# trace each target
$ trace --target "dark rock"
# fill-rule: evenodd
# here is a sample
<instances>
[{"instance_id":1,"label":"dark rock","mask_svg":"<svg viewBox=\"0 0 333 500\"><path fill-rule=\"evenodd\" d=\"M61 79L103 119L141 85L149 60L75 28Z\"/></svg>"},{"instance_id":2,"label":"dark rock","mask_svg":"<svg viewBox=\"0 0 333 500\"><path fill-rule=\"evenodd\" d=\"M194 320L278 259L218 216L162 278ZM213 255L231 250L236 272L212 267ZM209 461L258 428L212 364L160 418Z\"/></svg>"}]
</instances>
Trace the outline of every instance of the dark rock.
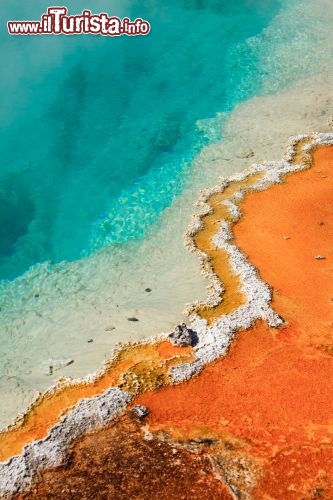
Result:
<instances>
[{"instance_id":1,"label":"dark rock","mask_svg":"<svg viewBox=\"0 0 333 500\"><path fill-rule=\"evenodd\" d=\"M144 290L148 293L152 291L151 288L147 288Z\"/></svg>"},{"instance_id":2,"label":"dark rock","mask_svg":"<svg viewBox=\"0 0 333 500\"><path fill-rule=\"evenodd\" d=\"M182 325L177 325L174 331L169 335L169 339L172 344L176 346L194 346L197 342L198 341L197 334L192 330L188 328L187 327L185 323L180 324Z\"/></svg>"},{"instance_id":3,"label":"dark rock","mask_svg":"<svg viewBox=\"0 0 333 500\"><path fill-rule=\"evenodd\" d=\"M134 317L130 317L126 319L129 321L133 322L137 322L140 320L138 318Z\"/></svg>"}]
</instances>

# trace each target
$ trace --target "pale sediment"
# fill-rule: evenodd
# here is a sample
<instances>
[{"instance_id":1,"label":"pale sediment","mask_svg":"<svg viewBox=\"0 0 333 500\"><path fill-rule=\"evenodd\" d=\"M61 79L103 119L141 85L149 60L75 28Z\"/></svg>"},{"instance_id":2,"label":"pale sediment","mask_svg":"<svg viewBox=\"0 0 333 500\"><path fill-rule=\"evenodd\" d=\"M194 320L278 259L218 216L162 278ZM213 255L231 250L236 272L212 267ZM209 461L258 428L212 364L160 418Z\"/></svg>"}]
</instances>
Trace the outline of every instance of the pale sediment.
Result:
<instances>
[{"instance_id":1,"label":"pale sediment","mask_svg":"<svg viewBox=\"0 0 333 500\"><path fill-rule=\"evenodd\" d=\"M133 396L149 389L172 383L182 382L200 371L204 365L225 354L237 330L248 328L258 320L263 320L271 327L278 327L284 322L270 306L271 296L270 287L260 279L255 269L240 250L232 243L232 224L240 218L241 214L238 205L247 191L262 190L273 184L282 182L285 175L308 168L311 158L311 150L322 145L333 144L333 134L314 134L310 136L298 136L292 139L284 160L254 165L245 172L221 180L217 186L203 192L199 201L199 209L185 236L186 244L193 252L198 253L203 273L211 281L211 291L206 304L201 304L214 309L223 299L223 284L209 264L209 256L203 250L198 251L194 243L195 235L201 230L205 216L211 211L209 200L211 196L223 191L234 183L242 183L256 176L256 181L253 185L245 184L232 194L231 198L223 201L229 214L229 221L220 220L220 229L214 237L214 244L228 253L231 271L239 276L246 302L210 324L199 316L196 310L200 304L196 303L189 308L191 328L198 334L198 343L193 347L194 361L180 363L182 356L177 359L173 352L165 354L173 361L168 364L157 360L153 372L154 384L145 383L145 377L149 377L149 356L142 365L141 370L134 369L128 378L126 370L126 358L122 369L119 386L107 390L104 394L79 402L73 411L65 407L65 398L63 410L66 414L60 422L50 428L47 437L29 445L29 435L23 454L1 464L1 496L10 495L28 485L39 470L56 464L63 459L66 443L76 438L82 433L100 426L109 421L122 411ZM69 387L83 382L62 382ZM24 427L24 416L21 421L17 423L16 428ZM6 431L0 438L6 441ZM37 405L42 402L43 397L39 397ZM150 345L148 340L142 344ZM85 382L89 387L89 378ZM126 345L121 351L126 352ZM91 382L97 378L92 376ZM52 390L48 395L52 397Z\"/></svg>"}]
</instances>

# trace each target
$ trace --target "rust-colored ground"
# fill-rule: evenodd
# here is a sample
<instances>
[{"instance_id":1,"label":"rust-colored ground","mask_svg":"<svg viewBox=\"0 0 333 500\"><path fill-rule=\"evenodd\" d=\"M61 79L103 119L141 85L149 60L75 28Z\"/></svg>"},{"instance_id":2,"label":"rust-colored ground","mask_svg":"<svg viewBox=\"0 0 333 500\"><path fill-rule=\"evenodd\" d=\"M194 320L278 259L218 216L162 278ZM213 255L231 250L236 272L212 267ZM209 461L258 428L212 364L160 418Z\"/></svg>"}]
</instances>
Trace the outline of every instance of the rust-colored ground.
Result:
<instances>
[{"instance_id":1,"label":"rust-colored ground","mask_svg":"<svg viewBox=\"0 0 333 500\"><path fill-rule=\"evenodd\" d=\"M164 384L169 383L168 371L173 364L193 359L192 348L173 347L169 342L161 342L154 344L134 345L123 349L102 376L91 383L83 383L71 386L66 383L60 386L51 394L43 395L31 411L27 414L22 423L7 431L0 434L0 460L4 461L13 456L20 454L24 446L28 443L46 437L51 427L57 423L63 415L67 413L80 399L92 397L100 394L112 386L117 386L131 393L159 387Z\"/></svg>"},{"instance_id":2,"label":"rust-colored ground","mask_svg":"<svg viewBox=\"0 0 333 500\"><path fill-rule=\"evenodd\" d=\"M262 321L250 330L239 334L227 357L206 368L200 376L182 385L144 394L139 399L139 403L147 405L151 409L150 424L155 429L161 429L184 439L196 430L198 435L209 432L219 435L222 440L231 435L246 442L248 457L262 460L262 472L255 472L257 485L252 488L251 497L258 499L290 499L333 498L333 358L333 182L333 147L321 147L314 152L313 165L310 169L288 176L283 184L273 186L265 191L250 193L241 206L244 216L234 229L236 243L259 269L261 277L274 288L273 308L288 322L281 330L269 329ZM315 259L318 254L326 258L322 260Z\"/></svg>"},{"instance_id":3,"label":"rust-colored ground","mask_svg":"<svg viewBox=\"0 0 333 500\"><path fill-rule=\"evenodd\" d=\"M105 500L109 499L124 500L132 499L145 500L170 500L174 499L209 500L233 500L231 494L215 475L211 461L206 453L192 453L185 449L151 435L146 436L140 425L127 418L122 418L118 423L86 436L75 446L70 447L67 463L56 470L43 472L39 480L30 491L14 496L15 500L27 500L33 498L41 500Z\"/></svg>"}]
</instances>

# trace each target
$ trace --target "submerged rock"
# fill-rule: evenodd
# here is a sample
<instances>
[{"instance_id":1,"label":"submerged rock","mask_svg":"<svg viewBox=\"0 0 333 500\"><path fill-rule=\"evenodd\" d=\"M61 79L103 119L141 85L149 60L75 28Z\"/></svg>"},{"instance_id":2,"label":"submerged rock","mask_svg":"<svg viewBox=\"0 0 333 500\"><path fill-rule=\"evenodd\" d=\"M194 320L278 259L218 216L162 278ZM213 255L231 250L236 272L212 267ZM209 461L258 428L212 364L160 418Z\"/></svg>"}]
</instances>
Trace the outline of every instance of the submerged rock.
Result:
<instances>
[{"instance_id":1,"label":"submerged rock","mask_svg":"<svg viewBox=\"0 0 333 500\"><path fill-rule=\"evenodd\" d=\"M47 376L52 376L53 372L66 367L74 363L74 360L69 358L63 358L59 359L49 359L42 364L41 369L42 373Z\"/></svg>"},{"instance_id":2,"label":"submerged rock","mask_svg":"<svg viewBox=\"0 0 333 500\"><path fill-rule=\"evenodd\" d=\"M116 327L113 325L109 325L105 327L104 330L105 332L109 332L114 330Z\"/></svg>"}]
</instances>

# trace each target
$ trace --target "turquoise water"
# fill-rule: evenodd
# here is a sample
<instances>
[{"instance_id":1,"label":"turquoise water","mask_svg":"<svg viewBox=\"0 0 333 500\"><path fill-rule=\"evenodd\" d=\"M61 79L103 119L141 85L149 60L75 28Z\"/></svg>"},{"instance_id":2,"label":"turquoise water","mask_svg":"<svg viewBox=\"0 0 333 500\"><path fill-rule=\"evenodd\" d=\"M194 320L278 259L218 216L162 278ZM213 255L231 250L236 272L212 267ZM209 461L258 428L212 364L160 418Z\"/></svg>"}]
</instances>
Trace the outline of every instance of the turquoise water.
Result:
<instances>
[{"instance_id":1,"label":"turquoise water","mask_svg":"<svg viewBox=\"0 0 333 500\"><path fill-rule=\"evenodd\" d=\"M71 14L78 14L85 8L118 16L141 17L151 22L151 33L146 37L112 38L88 36L9 36L3 25L10 19L38 19L50 4L39 0L28 6L23 0L17 0L0 7L2 23L0 36L1 52L0 230L0 279L13 279L35 263L50 260L54 262L77 259L100 247L144 238L149 228L163 211L182 190L191 171L190 162L207 142L219 139L219 128L209 126L216 113L231 110L235 104L259 91L261 81L247 78L250 65L252 74L255 61L249 61L245 41L263 30L279 7L279 1L240 0L235 3L215 0L131 1L125 2L76 0L67 3Z\"/></svg>"}]
</instances>

